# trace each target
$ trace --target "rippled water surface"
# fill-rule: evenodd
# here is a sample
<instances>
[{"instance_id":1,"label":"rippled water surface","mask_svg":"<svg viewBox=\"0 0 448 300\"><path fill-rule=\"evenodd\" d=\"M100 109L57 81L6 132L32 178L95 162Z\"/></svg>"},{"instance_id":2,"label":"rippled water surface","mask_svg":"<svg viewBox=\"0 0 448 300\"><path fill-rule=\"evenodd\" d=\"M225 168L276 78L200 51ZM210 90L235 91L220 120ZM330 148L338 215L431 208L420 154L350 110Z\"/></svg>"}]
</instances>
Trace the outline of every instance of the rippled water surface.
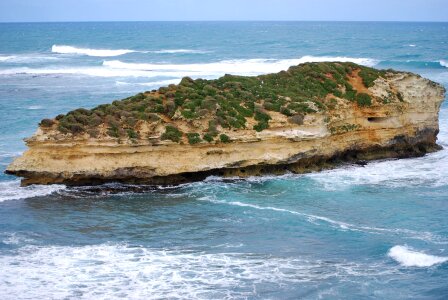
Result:
<instances>
[{"instance_id":1,"label":"rippled water surface","mask_svg":"<svg viewBox=\"0 0 448 300\"><path fill-rule=\"evenodd\" d=\"M117 298L162 299L220 299L225 298L248 299L260 298L277 299L354 299L367 298L390 299L447 299L448 294L448 107L445 102L441 109L439 142L445 149L420 158L372 162L365 166L344 166L334 170L304 175L267 176L242 180L226 180L213 176L205 181L174 187L133 187L111 184L94 188L71 188L60 185L20 187L17 178L0 174L0 299L113 299ZM226 73L249 75L275 72L301 62L335 60L351 61L370 66L412 71L448 86L448 25L444 23L283 23L267 22L217 23L98 23L0 24L0 171L25 150L22 138L31 135L40 119L80 107L89 107L177 81L183 76L214 78Z\"/></svg>"}]
</instances>

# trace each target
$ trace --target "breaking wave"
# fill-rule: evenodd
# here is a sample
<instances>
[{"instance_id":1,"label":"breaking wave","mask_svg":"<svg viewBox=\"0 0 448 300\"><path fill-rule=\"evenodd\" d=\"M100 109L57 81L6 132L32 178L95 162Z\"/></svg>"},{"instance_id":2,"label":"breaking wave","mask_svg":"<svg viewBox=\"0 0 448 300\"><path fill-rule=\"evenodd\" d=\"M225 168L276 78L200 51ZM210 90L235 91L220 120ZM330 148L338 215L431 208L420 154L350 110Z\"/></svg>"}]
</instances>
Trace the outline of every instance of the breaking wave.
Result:
<instances>
[{"instance_id":1,"label":"breaking wave","mask_svg":"<svg viewBox=\"0 0 448 300\"><path fill-rule=\"evenodd\" d=\"M83 48L79 48L71 46L63 45L53 45L51 50L53 53L66 54L84 55L98 57L109 57L118 56L130 53L137 52L133 50L123 49L114 50L106 49L97 49Z\"/></svg>"},{"instance_id":2,"label":"breaking wave","mask_svg":"<svg viewBox=\"0 0 448 300\"><path fill-rule=\"evenodd\" d=\"M209 51L189 49L166 49L150 51L141 51L126 49L102 49L80 48L76 47L67 45L53 45L51 50L53 53L64 54L84 55L88 56L97 57L109 57L120 56L125 54L134 53L145 53L168 54L202 54L209 53ZM1 62L1 56L0 59Z\"/></svg>"},{"instance_id":3,"label":"breaking wave","mask_svg":"<svg viewBox=\"0 0 448 300\"><path fill-rule=\"evenodd\" d=\"M29 198L49 195L55 192L65 189L65 185L33 185L25 187L20 187L20 180L13 181L8 181L0 182L0 203L9 200L16 200Z\"/></svg>"},{"instance_id":4,"label":"breaking wave","mask_svg":"<svg viewBox=\"0 0 448 300\"><path fill-rule=\"evenodd\" d=\"M208 63L188 64L159 64L137 63L128 63L117 60L108 60L104 61L102 66L94 67L66 67L44 68L21 68L0 70L0 75L7 75L28 74L35 75L58 74L65 74L82 75L104 77L153 77L160 76L180 78L184 76L189 76L195 78L201 77L208 78L215 78L228 73L239 75L255 75L278 72L297 64L308 62L339 61L349 61L368 66L374 66L378 61L368 58L332 57L305 56L297 59L251 59L229 60Z\"/></svg>"},{"instance_id":5,"label":"breaking wave","mask_svg":"<svg viewBox=\"0 0 448 300\"><path fill-rule=\"evenodd\" d=\"M448 261L448 257L443 257L431 255L416 251L406 246L397 245L393 247L389 250L388 255L390 257L396 261L401 265L405 267L430 267L439 264L444 263Z\"/></svg>"},{"instance_id":6,"label":"breaking wave","mask_svg":"<svg viewBox=\"0 0 448 300\"><path fill-rule=\"evenodd\" d=\"M11 60L15 58L17 56L0 56L0 62Z\"/></svg>"},{"instance_id":7,"label":"breaking wave","mask_svg":"<svg viewBox=\"0 0 448 300\"><path fill-rule=\"evenodd\" d=\"M254 75L277 72L285 70L291 66L307 62L340 61L345 62L349 61L368 66L374 66L378 61L368 58L332 57L305 56L298 59L249 59L227 60L209 63L189 64L157 64L135 63L128 63L117 60L109 61L104 61L103 65L115 69L158 72L173 76L183 74L191 76L214 76L223 75L227 73L243 75Z\"/></svg>"}]
</instances>

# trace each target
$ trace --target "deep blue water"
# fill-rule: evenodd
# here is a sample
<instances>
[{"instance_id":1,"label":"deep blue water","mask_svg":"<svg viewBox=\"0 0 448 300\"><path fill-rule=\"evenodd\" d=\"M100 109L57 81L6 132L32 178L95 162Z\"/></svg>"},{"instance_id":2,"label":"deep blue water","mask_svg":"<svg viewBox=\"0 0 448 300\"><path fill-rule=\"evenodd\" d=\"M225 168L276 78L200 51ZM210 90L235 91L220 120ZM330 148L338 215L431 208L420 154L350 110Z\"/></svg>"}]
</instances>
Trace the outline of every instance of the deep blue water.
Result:
<instances>
[{"instance_id":1,"label":"deep blue water","mask_svg":"<svg viewBox=\"0 0 448 300\"><path fill-rule=\"evenodd\" d=\"M375 162L364 167L348 166L319 173L227 181L213 177L201 182L176 187L112 194L107 190L121 187L113 184L97 190L59 186L35 186L20 189L17 178L1 174L0 182L0 299L7 299L102 299L125 298L188 299L257 298L280 299L315 298L332 299L447 299L448 293L448 149L421 158ZM178 81L183 76L214 78L227 73L248 75L275 72L305 61L346 60L376 67L412 71L448 86L448 23L241 22L157 23L84 23L0 24L0 171L25 149L22 138L32 135L39 120L80 107L90 107ZM448 148L448 106L445 102L441 109L439 143Z\"/></svg>"}]
</instances>

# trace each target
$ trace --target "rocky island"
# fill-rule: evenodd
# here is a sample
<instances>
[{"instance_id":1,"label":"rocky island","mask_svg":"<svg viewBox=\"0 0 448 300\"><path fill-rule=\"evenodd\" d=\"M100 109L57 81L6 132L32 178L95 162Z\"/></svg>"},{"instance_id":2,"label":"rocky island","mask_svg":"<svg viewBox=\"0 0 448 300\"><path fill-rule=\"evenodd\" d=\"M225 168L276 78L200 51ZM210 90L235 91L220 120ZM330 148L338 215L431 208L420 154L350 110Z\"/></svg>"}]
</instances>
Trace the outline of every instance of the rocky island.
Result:
<instances>
[{"instance_id":1,"label":"rocky island","mask_svg":"<svg viewBox=\"0 0 448 300\"><path fill-rule=\"evenodd\" d=\"M174 184L202 179L210 175L242 177L269 173L278 174L287 172L300 173L328 168L343 162L362 162L374 159L418 156L439 149L436 143L438 131L438 113L445 91L442 86L415 74L390 70L378 70L350 63L308 63L295 66L279 73L250 77L227 75L215 80L183 78L178 85L171 85L90 109L78 109L52 119L42 120L36 133L26 140L28 150L7 167L6 173L23 177L22 185L63 183L74 185L97 184L111 181L150 184Z\"/></svg>"}]
</instances>

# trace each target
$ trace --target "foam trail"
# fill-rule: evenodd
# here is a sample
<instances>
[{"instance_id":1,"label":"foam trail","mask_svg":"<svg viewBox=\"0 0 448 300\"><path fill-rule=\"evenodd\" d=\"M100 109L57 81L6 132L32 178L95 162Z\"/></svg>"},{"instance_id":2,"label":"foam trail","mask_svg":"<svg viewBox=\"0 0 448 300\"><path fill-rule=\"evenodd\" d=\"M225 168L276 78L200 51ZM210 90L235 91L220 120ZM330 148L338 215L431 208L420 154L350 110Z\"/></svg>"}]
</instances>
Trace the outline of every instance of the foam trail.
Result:
<instances>
[{"instance_id":1,"label":"foam trail","mask_svg":"<svg viewBox=\"0 0 448 300\"><path fill-rule=\"evenodd\" d=\"M413 250L406 246L397 245L393 247L389 250L388 255L390 257L405 267L430 267L434 265L444 263L448 261L448 257L443 257L431 255L420 252Z\"/></svg>"},{"instance_id":2,"label":"foam trail","mask_svg":"<svg viewBox=\"0 0 448 300\"><path fill-rule=\"evenodd\" d=\"M403 235L408 238L420 240L437 244L448 244L448 241L442 237L435 235L430 232L420 232L407 229L395 228L391 229L387 228L363 226L348 223L331 219L326 217L303 213L286 209L267 206L261 206L253 204L238 202L240 201L233 201L229 202L225 201L212 199L208 197L204 197L197 200L207 201L213 203L230 205L243 207L247 207L259 210L267 210L292 214L303 217L308 221L314 224L319 221L329 224L333 227L338 229L371 233L376 234L384 234L382 233L390 234Z\"/></svg>"},{"instance_id":3,"label":"foam trail","mask_svg":"<svg viewBox=\"0 0 448 300\"><path fill-rule=\"evenodd\" d=\"M20 187L20 180L13 181L8 181L0 182L0 203L9 200L15 200L43 196L49 195L55 192L65 189L65 185L33 185L25 187Z\"/></svg>"},{"instance_id":4,"label":"foam trail","mask_svg":"<svg viewBox=\"0 0 448 300\"><path fill-rule=\"evenodd\" d=\"M51 51L54 53L65 54L69 54L84 55L98 57L109 57L118 56L130 53L137 52L133 50L123 49L112 50L108 49L97 49L83 48L79 48L71 46L63 45L53 45Z\"/></svg>"}]
</instances>

